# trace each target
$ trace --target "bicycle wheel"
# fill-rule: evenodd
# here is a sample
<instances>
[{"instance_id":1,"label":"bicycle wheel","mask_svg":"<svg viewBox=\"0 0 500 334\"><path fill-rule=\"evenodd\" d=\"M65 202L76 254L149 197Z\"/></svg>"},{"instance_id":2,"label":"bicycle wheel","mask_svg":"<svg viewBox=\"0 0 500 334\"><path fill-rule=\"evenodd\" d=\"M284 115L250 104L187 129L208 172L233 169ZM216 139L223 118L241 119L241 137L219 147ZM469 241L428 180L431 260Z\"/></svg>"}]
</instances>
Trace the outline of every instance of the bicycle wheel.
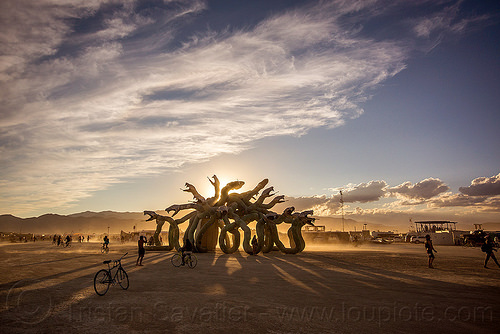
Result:
<instances>
[{"instance_id":1,"label":"bicycle wheel","mask_svg":"<svg viewBox=\"0 0 500 334\"><path fill-rule=\"evenodd\" d=\"M180 267L182 264L182 259L180 254L177 253L173 255L171 259L172 265L176 267Z\"/></svg>"},{"instance_id":2,"label":"bicycle wheel","mask_svg":"<svg viewBox=\"0 0 500 334\"><path fill-rule=\"evenodd\" d=\"M193 253L186 258L187 265L188 263L189 268L193 269L197 264L197 258Z\"/></svg>"},{"instance_id":3,"label":"bicycle wheel","mask_svg":"<svg viewBox=\"0 0 500 334\"><path fill-rule=\"evenodd\" d=\"M117 272L116 277L118 282L122 289L127 290L129 286L129 282L128 275L123 268L120 267Z\"/></svg>"},{"instance_id":4,"label":"bicycle wheel","mask_svg":"<svg viewBox=\"0 0 500 334\"><path fill-rule=\"evenodd\" d=\"M101 296L105 295L108 290L112 280L110 275L108 271L104 269L101 269L101 270L97 272L94 278L94 288L96 293Z\"/></svg>"}]
</instances>

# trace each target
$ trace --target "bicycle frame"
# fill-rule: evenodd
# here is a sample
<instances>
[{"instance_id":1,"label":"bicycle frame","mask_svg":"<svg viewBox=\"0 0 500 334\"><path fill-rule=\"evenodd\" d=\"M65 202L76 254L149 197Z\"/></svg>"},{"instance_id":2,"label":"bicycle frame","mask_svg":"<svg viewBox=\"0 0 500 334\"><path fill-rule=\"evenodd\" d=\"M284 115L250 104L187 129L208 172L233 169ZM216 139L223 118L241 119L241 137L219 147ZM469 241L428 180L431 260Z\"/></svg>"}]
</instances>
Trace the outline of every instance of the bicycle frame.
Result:
<instances>
[{"instance_id":1,"label":"bicycle frame","mask_svg":"<svg viewBox=\"0 0 500 334\"><path fill-rule=\"evenodd\" d=\"M109 276L112 277L112 282L113 284L116 280L116 277L118 272L121 267L122 269L121 261L128 253L127 251L121 258L117 260L111 260L103 261L103 263L108 265L108 268ZM113 268L114 269L117 268L113 277L112 273ZM113 266L111 268L110 263L113 262Z\"/></svg>"},{"instance_id":2,"label":"bicycle frame","mask_svg":"<svg viewBox=\"0 0 500 334\"><path fill-rule=\"evenodd\" d=\"M187 252L185 252L183 257L182 251L178 251L172 256L171 260L172 264L176 267L186 264L191 268L195 267L197 263L197 259L195 255L191 251Z\"/></svg>"}]
</instances>

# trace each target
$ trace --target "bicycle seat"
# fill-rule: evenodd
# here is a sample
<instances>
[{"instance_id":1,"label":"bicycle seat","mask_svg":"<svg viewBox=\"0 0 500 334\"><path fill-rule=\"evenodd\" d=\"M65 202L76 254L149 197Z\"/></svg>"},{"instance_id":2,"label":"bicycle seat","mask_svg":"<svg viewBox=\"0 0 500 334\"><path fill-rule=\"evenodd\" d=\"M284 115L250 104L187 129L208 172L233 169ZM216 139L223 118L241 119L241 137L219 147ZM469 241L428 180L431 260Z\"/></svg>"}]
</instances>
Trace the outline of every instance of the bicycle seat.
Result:
<instances>
[{"instance_id":1,"label":"bicycle seat","mask_svg":"<svg viewBox=\"0 0 500 334\"><path fill-rule=\"evenodd\" d=\"M105 260L107 261L103 261L103 264L108 264L112 261L110 260Z\"/></svg>"}]
</instances>

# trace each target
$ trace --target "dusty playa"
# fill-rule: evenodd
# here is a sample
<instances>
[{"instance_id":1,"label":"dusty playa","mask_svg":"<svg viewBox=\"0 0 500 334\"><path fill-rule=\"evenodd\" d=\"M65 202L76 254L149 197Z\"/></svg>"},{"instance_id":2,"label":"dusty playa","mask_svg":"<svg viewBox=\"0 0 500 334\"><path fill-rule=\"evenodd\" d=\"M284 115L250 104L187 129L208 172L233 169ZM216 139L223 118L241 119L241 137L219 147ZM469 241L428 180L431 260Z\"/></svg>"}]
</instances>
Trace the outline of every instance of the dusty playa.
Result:
<instances>
[{"instance_id":1,"label":"dusty playa","mask_svg":"<svg viewBox=\"0 0 500 334\"><path fill-rule=\"evenodd\" d=\"M500 316L500 270L492 262L489 269L482 269L484 254L479 249L445 246L438 247L434 270L426 268L426 256L422 245L387 245L335 248L307 246L305 251L298 255L286 255L275 252L267 255L249 256L243 252L230 255L221 252L198 254L198 266L194 269L173 267L169 261L173 253L147 252L143 267L135 267L136 245L112 245L110 254L100 255L98 243L75 244L69 249L58 248L47 242L20 244L0 244L1 271L0 275L1 317L0 332L7 333L329 333L497 333ZM107 294L101 297L94 292L93 279L96 272L103 267L102 260L118 258L126 252L130 254L122 261L130 279L130 288L124 291L118 286L111 286Z\"/></svg>"}]
</instances>

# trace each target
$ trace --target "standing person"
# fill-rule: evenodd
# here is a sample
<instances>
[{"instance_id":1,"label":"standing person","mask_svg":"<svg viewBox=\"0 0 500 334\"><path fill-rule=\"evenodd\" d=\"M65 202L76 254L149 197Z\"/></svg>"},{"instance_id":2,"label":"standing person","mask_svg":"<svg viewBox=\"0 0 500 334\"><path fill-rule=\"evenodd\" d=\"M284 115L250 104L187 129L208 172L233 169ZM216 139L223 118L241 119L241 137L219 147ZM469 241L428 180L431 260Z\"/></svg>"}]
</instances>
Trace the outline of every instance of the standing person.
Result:
<instances>
[{"instance_id":1,"label":"standing person","mask_svg":"<svg viewBox=\"0 0 500 334\"><path fill-rule=\"evenodd\" d=\"M136 262L136 266L143 266L142 263L143 258L145 254L145 250L144 246L145 240L143 236L140 236L140 238L138 242L138 257Z\"/></svg>"},{"instance_id":2,"label":"standing person","mask_svg":"<svg viewBox=\"0 0 500 334\"><path fill-rule=\"evenodd\" d=\"M435 257L433 253L433 251L438 252L434 249L430 235L426 234L428 235L425 236L426 240L424 244L426 250L429 258L428 262L429 268L434 268L433 266L433 262Z\"/></svg>"},{"instance_id":3,"label":"standing person","mask_svg":"<svg viewBox=\"0 0 500 334\"><path fill-rule=\"evenodd\" d=\"M257 255L258 242L256 236L254 235L251 242L253 254L251 255Z\"/></svg>"},{"instance_id":4,"label":"standing person","mask_svg":"<svg viewBox=\"0 0 500 334\"><path fill-rule=\"evenodd\" d=\"M498 266L500 267L500 265L497 260L493 252L493 251L497 251L494 247L493 243L488 237L485 238L485 243L481 246L481 250L487 254L485 260L484 264L484 268L488 269L487 264L490 258L491 257L497 265Z\"/></svg>"}]
</instances>

